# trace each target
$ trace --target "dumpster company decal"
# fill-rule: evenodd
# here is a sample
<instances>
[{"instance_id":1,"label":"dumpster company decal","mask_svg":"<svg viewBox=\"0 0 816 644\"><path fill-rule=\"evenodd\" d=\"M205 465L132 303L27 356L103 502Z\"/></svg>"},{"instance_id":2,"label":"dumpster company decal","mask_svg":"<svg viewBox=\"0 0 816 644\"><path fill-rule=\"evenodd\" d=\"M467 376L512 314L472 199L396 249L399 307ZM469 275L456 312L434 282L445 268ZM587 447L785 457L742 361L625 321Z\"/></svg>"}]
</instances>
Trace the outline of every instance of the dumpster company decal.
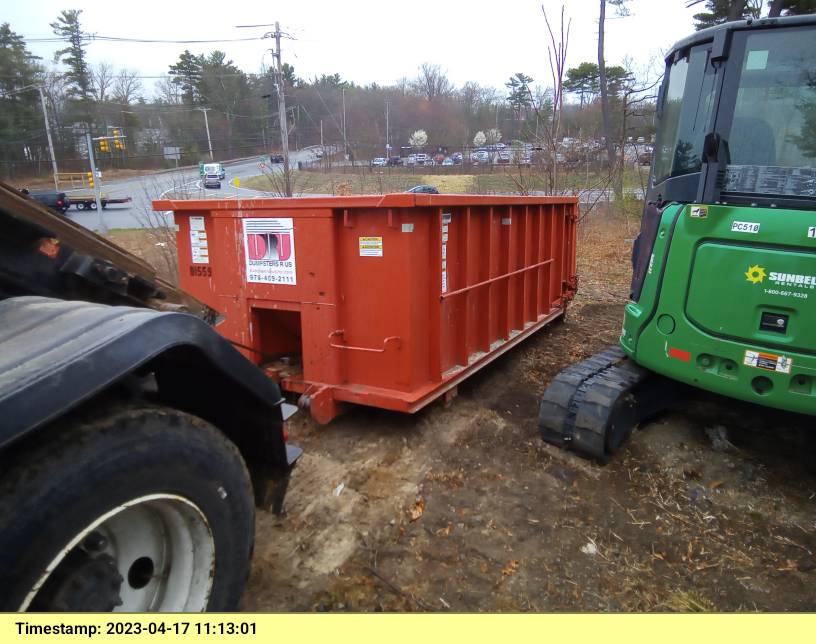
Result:
<instances>
[{"instance_id":1,"label":"dumpster company decal","mask_svg":"<svg viewBox=\"0 0 816 644\"><path fill-rule=\"evenodd\" d=\"M441 291L444 295L448 290L447 267L447 246L449 230L449 225L452 217L450 213L442 213L441 238L442 242L441 247Z\"/></svg>"},{"instance_id":2,"label":"dumpster company decal","mask_svg":"<svg viewBox=\"0 0 816 644\"><path fill-rule=\"evenodd\" d=\"M243 220L244 243L246 258L246 281L256 283L296 285L296 275L295 243L292 218L249 218Z\"/></svg>"},{"instance_id":3,"label":"dumpster company decal","mask_svg":"<svg viewBox=\"0 0 816 644\"><path fill-rule=\"evenodd\" d=\"M383 237L368 237L359 237L359 255L362 257L383 257Z\"/></svg>"},{"instance_id":4,"label":"dumpster company decal","mask_svg":"<svg viewBox=\"0 0 816 644\"><path fill-rule=\"evenodd\" d=\"M198 216L191 216L189 219L192 264L209 264L208 243L207 236L205 228L204 217Z\"/></svg>"}]
</instances>

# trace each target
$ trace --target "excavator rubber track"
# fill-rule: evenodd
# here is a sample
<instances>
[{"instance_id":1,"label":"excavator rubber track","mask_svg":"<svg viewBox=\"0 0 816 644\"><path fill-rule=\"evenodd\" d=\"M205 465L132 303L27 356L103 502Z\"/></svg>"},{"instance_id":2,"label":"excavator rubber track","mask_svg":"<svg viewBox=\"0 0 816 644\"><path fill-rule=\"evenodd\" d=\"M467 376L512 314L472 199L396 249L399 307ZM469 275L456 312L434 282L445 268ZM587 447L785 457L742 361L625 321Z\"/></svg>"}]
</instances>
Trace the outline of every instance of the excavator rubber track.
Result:
<instances>
[{"instance_id":1,"label":"excavator rubber track","mask_svg":"<svg viewBox=\"0 0 816 644\"><path fill-rule=\"evenodd\" d=\"M630 361L619 347L612 347L565 369L554 378L544 395L539 409L539 426L543 440L547 442L605 463L626 440L639 422L663 408L668 384L664 379Z\"/></svg>"}]
</instances>

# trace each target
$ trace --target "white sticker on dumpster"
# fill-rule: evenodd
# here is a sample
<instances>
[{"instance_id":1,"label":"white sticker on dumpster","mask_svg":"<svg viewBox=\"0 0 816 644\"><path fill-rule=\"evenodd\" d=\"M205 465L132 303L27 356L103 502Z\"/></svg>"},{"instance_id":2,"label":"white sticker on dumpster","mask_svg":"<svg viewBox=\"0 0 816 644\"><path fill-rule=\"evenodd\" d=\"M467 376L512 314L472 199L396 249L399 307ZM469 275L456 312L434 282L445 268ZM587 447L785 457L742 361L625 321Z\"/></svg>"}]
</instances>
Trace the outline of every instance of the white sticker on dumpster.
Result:
<instances>
[{"instance_id":1,"label":"white sticker on dumpster","mask_svg":"<svg viewBox=\"0 0 816 644\"><path fill-rule=\"evenodd\" d=\"M292 218L244 218L243 227L247 282L292 285L296 285L296 269L295 244Z\"/></svg>"},{"instance_id":2,"label":"white sticker on dumpster","mask_svg":"<svg viewBox=\"0 0 816 644\"><path fill-rule=\"evenodd\" d=\"M359 239L359 255L362 257L383 257L383 237L377 237L367 236L365 237L361 236Z\"/></svg>"},{"instance_id":3,"label":"white sticker on dumpster","mask_svg":"<svg viewBox=\"0 0 816 644\"><path fill-rule=\"evenodd\" d=\"M205 228L204 217L198 216L191 216L189 219L192 264L209 264L208 243L207 236Z\"/></svg>"}]
</instances>

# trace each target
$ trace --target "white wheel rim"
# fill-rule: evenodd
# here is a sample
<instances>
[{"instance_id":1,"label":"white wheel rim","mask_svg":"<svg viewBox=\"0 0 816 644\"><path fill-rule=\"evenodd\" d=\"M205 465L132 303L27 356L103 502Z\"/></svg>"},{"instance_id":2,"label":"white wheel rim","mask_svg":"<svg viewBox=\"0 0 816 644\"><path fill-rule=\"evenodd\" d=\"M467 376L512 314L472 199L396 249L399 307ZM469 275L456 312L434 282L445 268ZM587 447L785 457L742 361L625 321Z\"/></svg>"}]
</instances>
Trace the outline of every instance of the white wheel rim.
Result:
<instances>
[{"instance_id":1,"label":"white wheel rim","mask_svg":"<svg viewBox=\"0 0 816 644\"><path fill-rule=\"evenodd\" d=\"M98 517L72 539L51 562L26 597L19 610L27 610L49 578L73 549L79 547L92 532L102 535L107 543L102 553L112 557L123 580L120 591L121 605L113 609L118 612L201 612L207 609L215 567L215 549L212 531L206 518L199 508L186 498L171 494L152 494L133 499Z\"/></svg>"}]
</instances>

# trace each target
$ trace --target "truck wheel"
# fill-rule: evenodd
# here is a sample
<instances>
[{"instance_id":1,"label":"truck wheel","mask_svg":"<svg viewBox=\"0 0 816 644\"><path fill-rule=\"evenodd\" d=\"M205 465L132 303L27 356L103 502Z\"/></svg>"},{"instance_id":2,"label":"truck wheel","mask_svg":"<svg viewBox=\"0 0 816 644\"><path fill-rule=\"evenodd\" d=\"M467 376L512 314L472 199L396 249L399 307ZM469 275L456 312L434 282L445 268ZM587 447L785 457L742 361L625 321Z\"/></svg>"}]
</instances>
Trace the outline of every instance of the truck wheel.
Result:
<instances>
[{"instance_id":1,"label":"truck wheel","mask_svg":"<svg viewBox=\"0 0 816 644\"><path fill-rule=\"evenodd\" d=\"M77 202L75 205L77 210L81 210L80 211L85 209L85 203L83 202Z\"/></svg>"},{"instance_id":2,"label":"truck wheel","mask_svg":"<svg viewBox=\"0 0 816 644\"><path fill-rule=\"evenodd\" d=\"M88 203L88 207L92 210L96 210L97 208L97 206L96 201L92 201Z\"/></svg>"},{"instance_id":3,"label":"truck wheel","mask_svg":"<svg viewBox=\"0 0 816 644\"><path fill-rule=\"evenodd\" d=\"M248 574L254 539L254 502L248 472L236 447L222 433L201 419L169 409L154 407L124 407L106 415L60 424L45 430L12 455L0 483L0 567L4 581L0 588L0 611L235 611Z\"/></svg>"}]
</instances>

